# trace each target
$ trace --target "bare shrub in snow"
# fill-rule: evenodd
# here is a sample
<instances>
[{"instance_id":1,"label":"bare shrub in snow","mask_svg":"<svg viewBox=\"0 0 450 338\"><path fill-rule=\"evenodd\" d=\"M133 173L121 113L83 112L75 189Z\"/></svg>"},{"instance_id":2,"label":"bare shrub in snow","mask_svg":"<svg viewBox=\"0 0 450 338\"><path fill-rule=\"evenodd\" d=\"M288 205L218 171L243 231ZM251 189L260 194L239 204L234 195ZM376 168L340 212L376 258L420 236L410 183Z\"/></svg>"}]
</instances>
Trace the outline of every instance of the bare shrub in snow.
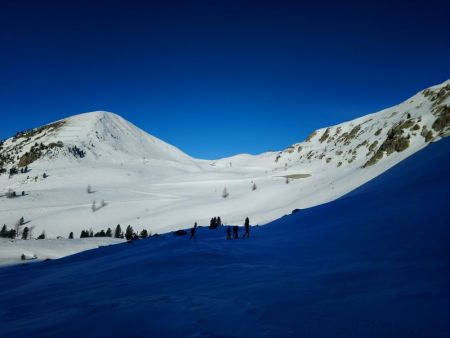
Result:
<instances>
[{"instance_id":1,"label":"bare shrub in snow","mask_svg":"<svg viewBox=\"0 0 450 338\"><path fill-rule=\"evenodd\" d=\"M226 198L230 195L229 194L226 187L223 189L222 196L222 198Z\"/></svg>"}]
</instances>

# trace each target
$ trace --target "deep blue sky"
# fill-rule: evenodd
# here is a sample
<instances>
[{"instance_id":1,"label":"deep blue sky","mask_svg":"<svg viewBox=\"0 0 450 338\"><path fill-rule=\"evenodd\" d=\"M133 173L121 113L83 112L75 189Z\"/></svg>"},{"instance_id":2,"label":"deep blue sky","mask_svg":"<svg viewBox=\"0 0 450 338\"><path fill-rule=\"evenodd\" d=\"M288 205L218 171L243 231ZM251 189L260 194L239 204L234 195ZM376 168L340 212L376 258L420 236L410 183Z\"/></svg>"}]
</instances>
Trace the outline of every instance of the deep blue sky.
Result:
<instances>
[{"instance_id":1,"label":"deep blue sky","mask_svg":"<svg viewBox=\"0 0 450 338\"><path fill-rule=\"evenodd\" d=\"M10 137L16 131L41 125L63 117L94 110L105 110L117 113L154 135L197 157L216 158L243 152L256 153L268 150L277 150L304 139L312 130L367 114L398 103L425 87L441 82L450 77L450 2L411 1L329 2L271 1L183 1L30 1L0 0L0 138Z\"/></svg>"}]
</instances>

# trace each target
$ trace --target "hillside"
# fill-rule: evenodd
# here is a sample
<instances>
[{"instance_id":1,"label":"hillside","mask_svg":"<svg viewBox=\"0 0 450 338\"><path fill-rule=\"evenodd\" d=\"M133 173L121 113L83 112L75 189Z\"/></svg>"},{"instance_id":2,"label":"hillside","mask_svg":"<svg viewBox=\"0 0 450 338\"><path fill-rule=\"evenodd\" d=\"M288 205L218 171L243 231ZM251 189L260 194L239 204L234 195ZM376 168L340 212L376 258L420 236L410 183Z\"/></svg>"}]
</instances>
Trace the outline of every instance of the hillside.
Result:
<instances>
[{"instance_id":1,"label":"hillside","mask_svg":"<svg viewBox=\"0 0 450 338\"><path fill-rule=\"evenodd\" d=\"M247 215L251 215L255 224L267 223L295 209L304 209L334 200L360 186L429 144L448 135L450 120L450 80L419 93L399 105L344 123L315 131L303 142L295 144L285 150L254 155L243 154L219 160L206 160L194 159L176 148L152 136L115 114L104 112L95 112L78 115L31 130L20 132L0 144L0 166L3 173L0 177L0 219L11 228L22 216L37 236L45 229L48 237L67 236L72 231L78 236L81 230L91 228L95 231L120 224L124 227L130 223L136 230L145 228L154 233L161 233L191 226L195 221L206 225L211 217L219 215L226 224L240 224ZM17 193L18 198L5 198L8 191ZM228 193L227 199L222 197L225 187Z\"/></svg>"},{"instance_id":2,"label":"hillside","mask_svg":"<svg viewBox=\"0 0 450 338\"><path fill-rule=\"evenodd\" d=\"M224 337L446 337L450 329L448 318L450 274L450 229L448 225L448 200L450 185L450 139L444 139L417 153L375 179L336 201L298 212L275 221L263 227L252 228L250 239L225 240L225 228L215 230L201 229L196 242L171 235L93 250L54 261L0 269L0 336L29 337L78 337L87 334L91 337L119 336Z\"/></svg>"}]
</instances>

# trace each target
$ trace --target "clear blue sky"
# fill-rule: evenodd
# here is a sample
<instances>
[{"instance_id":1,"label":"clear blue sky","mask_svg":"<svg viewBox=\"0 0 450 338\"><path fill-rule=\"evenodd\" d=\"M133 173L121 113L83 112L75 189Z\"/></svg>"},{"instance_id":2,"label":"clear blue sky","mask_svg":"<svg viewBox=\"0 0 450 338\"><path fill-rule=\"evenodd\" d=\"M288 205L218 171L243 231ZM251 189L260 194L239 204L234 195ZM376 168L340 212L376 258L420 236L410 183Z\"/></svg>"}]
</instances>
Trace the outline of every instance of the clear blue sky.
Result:
<instances>
[{"instance_id":1,"label":"clear blue sky","mask_svg":"<svg viewBox=\"0 0 450 338\"><path fill-rule=\"evenodd\" d=\"M101 1L30 1L0 0L0 138L7 138L17 131L41 125L67 116L94 110L105 110L117 113L153 135L179 147L190 155L203 158L217 158L242 152L257 153L268 150L277 150L304 139L312 130L367 114L398 103L423 88L443 81L450 77L450 1L369 1L309 2L302 4L298 1Z\"/></svg>"}]
</instances>

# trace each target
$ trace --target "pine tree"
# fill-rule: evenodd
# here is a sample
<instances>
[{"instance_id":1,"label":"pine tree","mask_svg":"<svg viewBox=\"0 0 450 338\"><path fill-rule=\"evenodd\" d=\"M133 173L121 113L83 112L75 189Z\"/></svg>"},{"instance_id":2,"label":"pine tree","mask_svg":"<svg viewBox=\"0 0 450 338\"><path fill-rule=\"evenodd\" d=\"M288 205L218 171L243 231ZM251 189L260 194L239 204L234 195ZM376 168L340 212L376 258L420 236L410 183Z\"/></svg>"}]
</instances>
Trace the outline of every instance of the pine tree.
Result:
<instances>
[{"instance_id":1,"label":"pine tree","mask_svg":"<svg viewBox=\"0 0 450 338\"><path fill-rule=\"evenodd\" d=\"M26 226L23 230L22 234L22 238L23 240L27 240L29 235L29 228L27 227Z\"/></svg>"},{"instance_id":2,"label":"pine tree","mask_svg":"<svg viewBox=\"0 0 450 338\"><path fill-rule=\"evenodd\" d=\"M123 238L123 233L120 225L119 223L116 227L114 235L115 238Z\"/></svg>"},{"instance_id":3,"label":"pine tree","mask_svg":"<svg viewBox=\"0 0 450 338\"><path fill-rule=\"evenodd\" d=\"M252 187L252 191L253 191L257 190L257 186L256 183L253 183Z\"/></svg>"},{"instance_id":4,"label":"pine tree","mask_svg":"<svg viewBox=\"0 0 450 338\"><path fill-rule=\"evenodd\" d=\"M111 228L108 227L107 231L106 232L106 237L112 237L112 232Z\"/></svg>"},{"instance_id":5,"label":"pine tree","mask_svg":"<svg viewBox=\"0 0 450 338\"><path fill-rule=\"evenodd\" d=\"M133 238L133 227L132 229L131 225L128 225L126 229L125 236L126 239L129 240Z\"/></svg>"},{"instance_id":6,"label":"pine tree","mask_svg":"<svg viewBox=\"0 0 450 338\"><path fill-rule=\"evenodd\" d=\"M0 232L0 237L2 238L6 238L8 236L8 232L6 224L4 224L1 229Z\"/></svg>"},{"instance_id":7,"label":"pine tree","mask_svg":"<svg viewBox=\"0 0 450 338\"><path fill-rule=\"evenodd\" d=\"M220 217L217 218L216 227L220 227L222 224L222 222Z\"/></svg>"},{"instance_id":8,"label":"pine tree","mask_svg":"<svg viewBox=\"0 0 450 338\"><path fill-rule=\"evenodd\" d=\"M146 238L148 237L148 233L146 229L143 229L140 233L140 237L142 238Z\"/></svg>"},{"instance_id":9,"label":"pine tree","mask_svg":"<svg viewBox=\"0 0 450 338\"><path fill-rule=\"evenodd\" d=\"M15 238L17 233L15 229L10 229L8 232L8 233L7 237L13 239Z\"/></svg>"},{"instance_id":10,"label":"pine tree","mask_svg":"<svg viewBox=\"0 0 450 338\"><path fill-rule=\"evenodd\" d=\"M69 238L70 239L74 239L74 235L73 232L70 232L68 239Z\"/></svg>"},{"instance_id":11,"label":"pine tree","mask_svg":"<svg viewBox=\"0 0 450 338\"><path fill-rule=\"evenodd\" d=\"M15 227L15 232L16 236L19 236L21 232L21 228L24 222L23 217L22 217L16 222Z\"/></svg>"},{"instance_id":12,"label":"pine tree","mask_svg":"<svg viewBox=\"0 0 450 338\"><path fill-rule=\"evenodd\" d=\"M41 239L45 239L46 237L45 231L42 231L41 235L38 236L40 237L36 238L40 240Z\"/></svg>"}]
</instances>

